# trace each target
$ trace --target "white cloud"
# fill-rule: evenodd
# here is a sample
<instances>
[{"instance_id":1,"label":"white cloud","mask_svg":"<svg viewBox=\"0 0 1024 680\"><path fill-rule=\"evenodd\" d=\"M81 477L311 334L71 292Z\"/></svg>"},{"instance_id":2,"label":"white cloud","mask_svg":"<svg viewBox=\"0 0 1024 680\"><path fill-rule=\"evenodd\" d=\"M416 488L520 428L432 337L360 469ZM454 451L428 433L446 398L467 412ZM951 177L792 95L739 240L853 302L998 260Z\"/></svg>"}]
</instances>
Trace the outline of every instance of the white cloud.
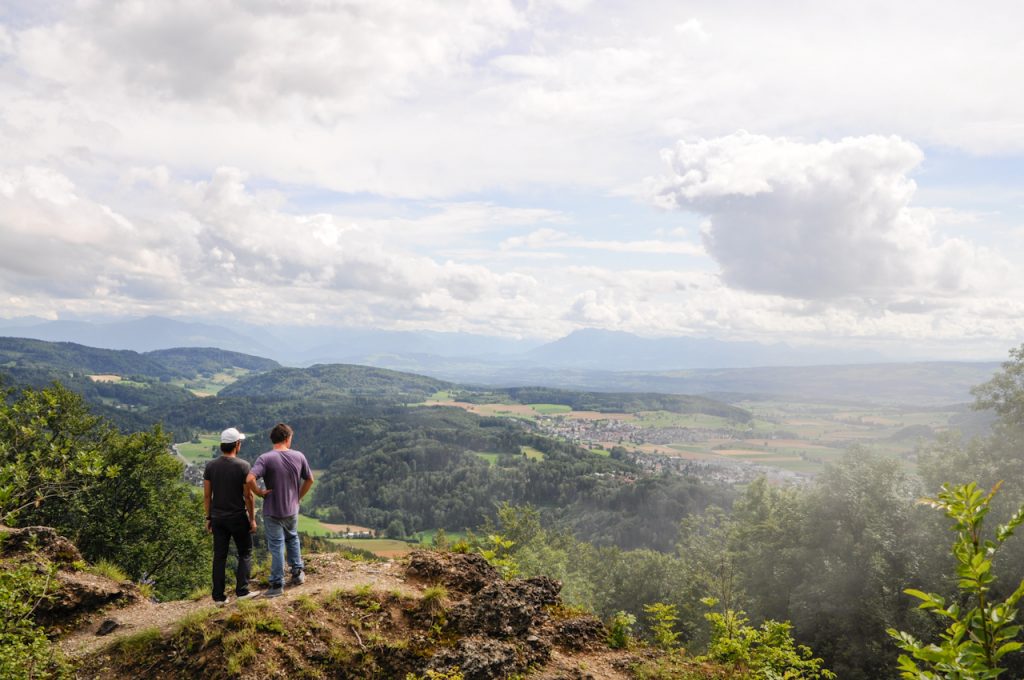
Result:
<instances>
[{"instance_id":1,"label":"white cloud","mask_svg":"<svg viewBox=\"0 0 1024 680\"><path fill-rule=\"evenodd\" d=\"M705 29L702 23L697 18L691 18L674 26L674 32L684 37L694 38L701 42L706 42L710 40L711 36Z\"/></svg>"},{"instance_id":2,"label":"white cloud","mask_svg":"<svg viewBox=\"0 0 1024 680\"><path fill-rule=\"evenodd\" d=\"M0 291L11 297L50 300L45 311L78 309L88 305L108 313L141 313L157 308L164 314L246 310L246 314L263 314L279 308L300 319L314 310L319 318L344 323L355 316L374 317L373 308L440 327L453 323L496 325L491 319L518 307L528 307L539 286L531 276L452 261L440 261L407 248L400 234L421 231L420 237L444 238L448 216L460 223L484 224L489 209L498 223L550 218L550 212L477 204L441 206L420 220L378 221L370 230L347 218L332 214L293 214L283 211L277 194L252 192L246 185L246 174L234 168L219 168L209 180L186 182L169 178L162 169L129 173L143 181L132 188L162 210L143 216L127 215L87 196L69 178L46 168L0 171Z\"/></svg>"},{"instance_id":3,"label":"white cloud","mask_svg":"<svg viewBox=\"0 0 1024 680\"><path fill-rule=\"evenodd\" d=\"M198 313L211 307L253 315L281 305L299 317L388 326L449 328L554 335L597 321L647 334L708 333L729 337L965 337L1021 336L1020 277L1009 265L1024 247L1012 228L1020 223L1020 189L1001 174L966 182L913 189L922 148L1003 154L1011 165L1024 153L1024 90L1014 87L1024 55L1019 4L998 0L980 14L957 4L829 3L731 1L698 6L662 1L629 4L582 0L375 1L363 0L79 0L50 4L0 28L0 295L21 312ZM707 243L694 243L694 229L607 219L594 205L661 171L657 151L676 138L700 139L673 150L665 197L706 217ZM678 268L720 266L722 275L653 269L650 253L674 256ZM814 145L797 139L845 139ZM916 178L928 182L928 160ZM744 142L733 130L754 129Z\"/></svg>"},{"instance_id":4,"label":"white cloud","mask_svg":"<svg viewBox=\"0 0 1024 680\"><path fill-rule=\"evenodd\" d=\"M238 2L230 0L186 0L178 3L135 0L83 1L59 23L32 27L19 35L22 63L36 75L81 91L101 86L157 99L209 101L260 116L272 110L288 115L293 109L323 120L371 109L390 97L408 97L417 93L425 78L453 73L479 52L498 46L523 20L506 0L484 0L464 5L428 1L414 3L296 0L289 2Z\"/></svg>"},{"instance_id":5,"label":"white cloud","mask_svg":"<svg viewBox=\"0 0 1024 680\"><path fill-rule=\"evenodd\" d=\"M633 241L593 240L572 236L567 233L548 228L543 228L522 236L510 237L501 242L500 248L504 251L520 248L539 249L563 249L594 250L618 253L649 254L670 254L703 257L707 255L703 245L682 240L637 240Z\"/></svg>"},{"instance_id":6,"label":"white cloud","mask_svg":"<svg viewBox=\"0 0 1024 680\"><path fill-rule=\"evenodd\" d=\"M663 154L672 174L652 182L655 201L665 207L691 209L710 216L704 236L708 252L719 262L725 283L753 291L810 299L867 296L886 298L911 290L943 295L973 291L996 284L1005 261L962 240L938 237L933 230L934 218L929 211L909 206L916 186L907 174L923 160L919 148L899 138L875 136L811 143L740 133L721 138L681 142Z\"/></svg>"},{"instance_id":7,"label":"white cloud","mask_svg":"<svg viewBox=\"0 0 1024 680\"><path fill-rule=\"evenodd\" d=\"M2 28L0 41L9 56L0 66L0 138L7 160L26 164L86 151L136 165L164 164L194 175L224 163L283 182L388 196L451 197L491 189L553 184L617 189L657 170L652 151L678 136L718 136L742 127L773 135L841 136L891 130L922 144L940 144L982 152L1024 151L1024 92L1011 86L1024 53L1016 32L1021 7L997 1L987 13L968 13L955 3L934 3L924 15L911 5L872 2L809 8L801 3L727 3L694 8L668 2L622 4L566 0L531 4L484 0L466 3L316 0L289 2L92 0L64 6L57 20Z\"/></svg>"}]
</instances>

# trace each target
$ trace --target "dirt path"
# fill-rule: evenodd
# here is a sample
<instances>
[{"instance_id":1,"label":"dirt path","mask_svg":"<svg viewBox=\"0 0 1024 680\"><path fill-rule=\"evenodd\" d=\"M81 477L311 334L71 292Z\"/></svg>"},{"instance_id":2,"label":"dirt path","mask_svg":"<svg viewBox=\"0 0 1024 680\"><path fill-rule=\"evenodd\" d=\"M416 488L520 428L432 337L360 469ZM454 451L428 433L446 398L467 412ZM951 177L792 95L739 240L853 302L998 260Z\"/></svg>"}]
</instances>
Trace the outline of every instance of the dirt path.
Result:
<instances>
[{"instance_id":1,"label":"dirt path","mask_svg":"<svg viewBox=\"0 0 1024 680\"><path fill-rule=\"evenodd\" d=\"M83 622L81 626L58 641L63 652L72 659L83 657L120 639L150 628L156 628L165 633L171 632L182 618L193 612L214 606L213 600L208 596L196 601L186 600L157 603L144 600L121 609L114 609L97 613ZM307 561L307 582L301 586L286 587L284 596L272 599L256 598L283 614L290 614L289 604L301 595L317 596L339 589L350 589L368 584L375 590L400 592L409 595L419 595L421 587L408 582L401 567L394 562L372 563L351 562L335 554L312 554ZM97 636L96 631L107 618L115 621L120 625L106 636ZM233 597L227 609L235 606Z\"/></svg>"}]
</instances>

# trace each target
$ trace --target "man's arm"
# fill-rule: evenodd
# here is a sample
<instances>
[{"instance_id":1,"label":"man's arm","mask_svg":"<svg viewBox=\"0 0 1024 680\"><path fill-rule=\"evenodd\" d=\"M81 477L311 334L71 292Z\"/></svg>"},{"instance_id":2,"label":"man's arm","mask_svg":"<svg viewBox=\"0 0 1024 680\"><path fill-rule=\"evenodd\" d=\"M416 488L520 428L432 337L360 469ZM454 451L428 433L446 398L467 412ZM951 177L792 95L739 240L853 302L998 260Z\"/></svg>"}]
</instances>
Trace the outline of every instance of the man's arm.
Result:
<instances>
[{"instance_id":1,"label":"man's arm","mask_svg":"<svg viewBox=\"0 0 1024 680\"><path fill-rule=\"evenodd\" d=\"M261 490L257 484L255 475L250 472L246 478L245 489L251 493L262 498L271 493L271 489Z\"/></svg>"},{"instance_id":2,"label":"man's arm","mask_svg":"<svg viewBox=\"0 0 1024 680\"><path fill-rule=\"evenodd\" d=\"M254 494L247 484L243 486L243 494L245 503L250 526L250 532L255 533L257 528L255 516L255 505Z\"/></svg>"},{"instance_id":3,"label":"man's arm","mask_svg":"<svg viewBox=\"0 0 1024 680\"><path fill-rule=\"evenodd\" d=\"M211 512L212 490L212 484L210 480L204 478L204 503L207 531L212 530L211 525Z\"/></svg>"},{"instance_id":4,"label":"man's arm","mask_svg":"<svg viewBox=\"0 0 1024 680\"><path fill-rule=\"evenodd\" d=\"M312 475L309 479L304 479L302 484L299 490L299 500L301 501L302 499L313 485L313 480Z\"/></svg>"}]
</instances>

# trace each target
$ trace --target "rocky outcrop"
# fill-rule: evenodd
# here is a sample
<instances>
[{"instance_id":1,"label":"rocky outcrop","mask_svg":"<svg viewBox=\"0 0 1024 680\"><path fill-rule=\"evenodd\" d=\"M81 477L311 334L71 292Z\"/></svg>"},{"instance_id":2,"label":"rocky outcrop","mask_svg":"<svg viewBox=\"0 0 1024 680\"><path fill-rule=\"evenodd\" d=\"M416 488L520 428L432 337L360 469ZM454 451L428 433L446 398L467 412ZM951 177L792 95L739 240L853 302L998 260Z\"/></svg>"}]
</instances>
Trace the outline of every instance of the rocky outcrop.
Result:
<instances>
[{"instance_id":1,"label":"rocky outcrop","mask_svg":"<svg viewBox=\"0 0 1024 680\"><path fill-rule=\"evenodd\" d=\"M538 577L529 579L505 582L499 578L484 586L470 597L452 608L449 618L454 629L463 634L484 634L492 637L503 638L526 635L530 630L547 619L545 607L558 603L561 583L547 577Z\"/></svg>"},{"instance_id":2,"label":"rocky outcrop","mask_svg":"<svg viewBox=\"0 0 1024 680\"><path fill-rule=\"evenodd\" d=\"M21 528L0 527L0 568L16 568L26 564L32 566L48 583L46 592L33 609L33 619L53 634L73 627L83 618L111 604L127 604L140 598L138 590L131 582L118 582L82 570L82 557L74 544L49 527L33 526Z\"/></svg>"},{"instance_id":3,"label":"rocky outcrop","mask_svg":"<svg viewBox=\"0 0 1024 680\"><path fill-rule=\"evenodd\" d=\"M630 675L612 665L630 655L607 647L602 622L561 605L559 581L546 577L506 580L480 555L417 550L399 563L358 563L331 554L307 555L308 581L279 598L214 608L205 603L140 603L131 610L159 612L182 605L176 620L134 617L131 625L117 625L116 617L103 629L109 636L96 635L104 620L99 617L88 626L91 651L81 656L80 676L108 680L131 676L145 668L149 676L162 679L202 677L313 677L347 679L426 677L458 677L468 680L494 680L528 674L540 680L624 679Z\"/></svg>"},{"instance_id":4,"label":"rocky outcrop","mask_svg":"<svg viewBox=\"0 0 1024 680\"><path fill-rule=\"evenodd\" d=\"M15 559L43 559L56 565L66 567L82 560L81 554L72 542L61 536L51 527L35 526L14 529L0 525L0 558Z\"/></svg>"},{"instance_id":5,"label":"rocky outcrop","mask_svg":"<svg viewBox=\"0 0 1024 680\"><path fill-rule=\"evenodd\" d=\"M415 551L409 555L406 571L412 577L431 582L440 582L450 589L464 593L473 593L501 578L499 572L479 554L426 551Z\"/></svg>"}]
</instances>

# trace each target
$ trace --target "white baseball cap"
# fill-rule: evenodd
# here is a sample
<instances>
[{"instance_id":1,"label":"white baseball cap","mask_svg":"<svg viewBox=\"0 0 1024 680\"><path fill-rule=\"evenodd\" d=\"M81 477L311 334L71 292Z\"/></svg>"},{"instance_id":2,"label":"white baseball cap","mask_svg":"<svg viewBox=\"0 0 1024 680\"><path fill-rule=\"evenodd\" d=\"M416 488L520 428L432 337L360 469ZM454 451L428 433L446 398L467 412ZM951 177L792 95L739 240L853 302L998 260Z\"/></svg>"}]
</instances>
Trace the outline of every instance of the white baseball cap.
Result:
<instances>
[{"instance_id":1,"label":"white baseball cap","mask_svg":"<svg viewBox=\"0 0 1024 680\"><path fill-rule=\"evenodd\" d=\"M221 434L220 439L221 443L230 444L246 439L246 435L242 433L236 428L227 428Z\"/></svg>"}]
</instances>

